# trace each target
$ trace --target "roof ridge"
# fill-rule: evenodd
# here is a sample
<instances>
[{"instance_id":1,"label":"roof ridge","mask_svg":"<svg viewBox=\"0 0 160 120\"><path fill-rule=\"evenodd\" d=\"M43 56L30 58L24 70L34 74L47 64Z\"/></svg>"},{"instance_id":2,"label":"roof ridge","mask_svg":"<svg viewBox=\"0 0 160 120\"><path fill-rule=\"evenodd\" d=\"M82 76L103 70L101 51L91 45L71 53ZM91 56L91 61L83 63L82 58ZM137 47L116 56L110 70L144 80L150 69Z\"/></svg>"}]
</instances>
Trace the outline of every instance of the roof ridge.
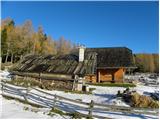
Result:
<instances>
[{"instance_id":1,"label":"roof ridge","mask_svg":"<svg viewBox=\"0 0 160 120\"><path fill-rule=\"evenodd\" d=\"M130 49L128 47L124 46L120 46L118 47L86 47L89 49L101 49L114 48L125 48Z\"/></svg>"}]
</instances>

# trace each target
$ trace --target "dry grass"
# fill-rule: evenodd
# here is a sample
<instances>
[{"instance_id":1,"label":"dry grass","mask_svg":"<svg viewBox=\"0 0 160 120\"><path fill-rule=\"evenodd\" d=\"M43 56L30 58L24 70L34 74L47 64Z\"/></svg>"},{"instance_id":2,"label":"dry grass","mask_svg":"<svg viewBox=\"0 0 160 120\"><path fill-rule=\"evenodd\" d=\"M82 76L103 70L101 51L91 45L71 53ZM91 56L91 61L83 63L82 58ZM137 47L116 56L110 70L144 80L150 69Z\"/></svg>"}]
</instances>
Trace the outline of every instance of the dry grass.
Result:
<instances>
[{"instance_id":1,"label":"dry grass","mask_svg":"<svg viewBox=\"0 0 160 120\"><path fill-rule=\"evenodd\" d=\"M115 87L126 87L124 88L132 87L136 87L136 85L132 83L111 83L107 82L109 83L89 83L89 85L102 86Z\"/></svg>"},{"instance_id":2,"label":"dry grass","mask_svg":"<svg viewBox=\"0 0 160 120\"><path fill-rule=\"evenodd\" d=\"M153 100L151 97L138 94L139 93L133 93L131 96L131 102L133 107L142 107L146 108L144 107L149 108L159 108L159 106L158 101Z\"/></svg>"},{"instance_id":3,"label":"dry grass","mask_svg":"<svg viewBox=\"0 0 160 120\"><path fill-rule=\"evenodd\" d=\"M19 79L15 79L17 80L6 81L9 83L15 85L26 87L31 87L36 86L40 87L43 85L37 80L32 80L26 79L28 80Z\"/></svg>"}]
</instances>

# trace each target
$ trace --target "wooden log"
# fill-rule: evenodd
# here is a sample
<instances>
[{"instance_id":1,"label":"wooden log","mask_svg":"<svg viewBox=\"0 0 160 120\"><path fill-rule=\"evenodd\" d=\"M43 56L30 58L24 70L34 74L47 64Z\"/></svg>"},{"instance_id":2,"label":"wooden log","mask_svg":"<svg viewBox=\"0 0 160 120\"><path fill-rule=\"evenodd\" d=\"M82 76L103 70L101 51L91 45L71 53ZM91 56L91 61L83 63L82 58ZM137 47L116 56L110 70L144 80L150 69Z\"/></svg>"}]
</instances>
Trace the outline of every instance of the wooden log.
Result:
<instances>
[{"instance_id":1,"label":"wooden log","mask_svg":"<svg viewBox=\"0 0 160 120\"><path fill-rule=\"evenodd\" d=\"M41 78L43 80L58 80L67 81L65 80L69 81L73 81L75 80L71 78L71 75L67 75L57 74L41 73L40 77L39 76L40 73L36 73L22 72L13 71L14 74L18 76L22 76L25 77L26 76L39 79Z\"/></svg>"},{"instance_id":2,"label":"wooden log","mask_svg":"<svg viewBox=\"0 0 160 120\"><path fill-rule=\"evenodd\" d=\"M1 83L1 85L3 85L3 86L11 89L15 89L15 90L27 90L27 88L24 88L24 87L23 88L15 88L15 87L18 87L16 85L8 84L8 83ZM19 87L19 86L18 86Z\"/></svg>"},{"instance_id":3,"label":"wooden log","mask_svg":"<svg viewBox=\"0 0 160 120\"><path fill-rule=\"evenodd\" d=\"M43 98L51 102L53 102L53 99L45 96L39 95L35 93L30 92L28 95L32 95Z\"/></svg>"},{"instance_id":4,"label":"wooden log","mask_svg":"<svg viewBox=\"0 0 160 120\"><path fill-rule=\"evenodd\" d=\"M24 94L22 93L17 92L19 91L12 90L5 88L2 90L4 91L3 94L7 93L15 95L22 96L22 98Z\"/></svg>"}]
</instances>

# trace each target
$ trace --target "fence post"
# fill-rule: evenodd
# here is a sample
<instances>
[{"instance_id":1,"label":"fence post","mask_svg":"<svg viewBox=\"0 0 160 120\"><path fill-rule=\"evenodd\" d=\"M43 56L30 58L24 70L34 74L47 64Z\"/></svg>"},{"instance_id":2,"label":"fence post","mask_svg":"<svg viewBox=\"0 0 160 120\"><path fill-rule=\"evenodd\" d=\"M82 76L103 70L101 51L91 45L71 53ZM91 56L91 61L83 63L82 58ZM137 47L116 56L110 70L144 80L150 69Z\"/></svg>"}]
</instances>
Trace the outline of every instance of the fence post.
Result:
<instances>
[{"instance_id":1,"label":"fence post","mask_svg":"<svg viewBox=\"0 0 160 120\"><path fill-rule=\"evenodd\" d=\"M41 80L41 73L39 73L39 79L40 83L42 83Z\"/></svg>"},{"instance_id":2,"label":"fence post","mask_svg":"<svg viewBox=\"0 0 160 120\"><path fill-rule=\"evenodd\" d=\"M26 102L28 101L27 98L29 90L30 91L28 87L26 91L26 92L23 96Z\"/></svg>"},{"instance_id":3,"label":"fence post","mask_svg":"<svg viewBox=\"0 0 160 120\"><path fill-rule=\"evenodd\" d=\"M54 96L53 107L52 109L55 110L56 106L57 99L57 95L55 94Z\"/></svg>"},{"instance_id":4,"label":"fence post","mask_svg":"<svg viewBox=\"0 0 160 120\"><path fill-rule=\"evenodd\" d=\"M1 89L2 91L2 95L3 93L3 83L0 85L2 85Z\"/></svg>"},{"instance_id":5,"label":"fence post","mask_svg":"<svg viewBox=\"0 0 160 120\"><path fill-rule=\"evenodd\" d=\"M18 75L15 76L17 81L18 78Z\"/></svg>"},{"instance_id":6,"label":"fence post","mask_svg":"<svg viewBox=\"0 0 160 120\"><path fill-rule=\"evenodd\" d=\"M94 105L94 101L92 99L91 102L89 104L89 111L88 116L90 120L92 117L92 113Z\"/></svg>"}]
</instances>

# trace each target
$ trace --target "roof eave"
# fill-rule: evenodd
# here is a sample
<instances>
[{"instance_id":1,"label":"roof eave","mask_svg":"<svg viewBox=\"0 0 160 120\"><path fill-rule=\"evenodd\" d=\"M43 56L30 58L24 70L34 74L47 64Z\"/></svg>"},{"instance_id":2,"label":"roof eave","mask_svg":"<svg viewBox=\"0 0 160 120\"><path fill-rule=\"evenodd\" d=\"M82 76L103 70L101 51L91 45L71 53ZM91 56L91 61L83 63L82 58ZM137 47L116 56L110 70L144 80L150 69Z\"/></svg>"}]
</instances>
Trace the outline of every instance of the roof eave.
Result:
<instances>
[{"instance_id":1,"label":"roof eave","mask_svg":"<svg viewBox=\"0 0 160 120\"><path fill-rule=\"evenodd\" d=\"M118 67L97 67L97 69L115 69L120 68L124 68L128 69L128 68L132 69L136 69L138 67L127 67L122 66Z\"/></svg>"}]
</instances>

